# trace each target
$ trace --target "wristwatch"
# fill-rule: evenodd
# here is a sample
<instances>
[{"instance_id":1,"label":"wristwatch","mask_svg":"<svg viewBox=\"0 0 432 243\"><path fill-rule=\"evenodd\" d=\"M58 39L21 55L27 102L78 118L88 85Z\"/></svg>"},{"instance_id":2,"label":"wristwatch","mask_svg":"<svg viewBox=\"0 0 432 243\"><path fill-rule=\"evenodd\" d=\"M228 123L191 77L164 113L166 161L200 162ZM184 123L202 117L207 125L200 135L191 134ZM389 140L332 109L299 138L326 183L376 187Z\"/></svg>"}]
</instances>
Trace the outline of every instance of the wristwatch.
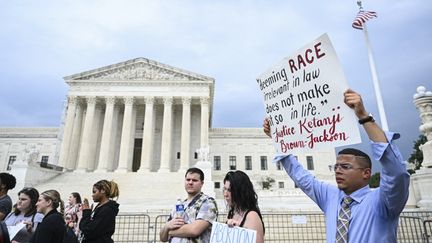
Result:
<instances>
[{"instance_id":1,"label":"wristwatch","mask_svg":"<svg viewBox=\"0 0 432 243\"><path fill-rule=\"evenodd\" d=\"M359 124L362 125L368 122L375 122L375 120L371 113L368 113L370 114L366 117L358 120Z\"/></svg>"}]
</instances>

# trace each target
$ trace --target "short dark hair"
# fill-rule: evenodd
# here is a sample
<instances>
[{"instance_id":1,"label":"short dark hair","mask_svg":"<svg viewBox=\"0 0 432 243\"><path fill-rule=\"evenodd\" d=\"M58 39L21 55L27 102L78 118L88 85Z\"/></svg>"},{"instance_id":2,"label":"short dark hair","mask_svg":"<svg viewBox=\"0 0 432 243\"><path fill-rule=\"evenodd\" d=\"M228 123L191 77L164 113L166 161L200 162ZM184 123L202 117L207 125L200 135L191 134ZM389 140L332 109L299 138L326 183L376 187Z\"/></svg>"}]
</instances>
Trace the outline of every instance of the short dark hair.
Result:
<instances>
[{"instance_id":1,"label":"short dark hair","mask_svg":"<svg viewBox=\"0 0 432 243\"><path fill-rule=\"evenodd\" d=\"M16 178L12 175L8 173L3 173L5 172L1 173L0 174L0 184L6 186L6 190L10 190L14 188L16 184Z\"/></svg>"},{"instance_id":2,"label":"short dark hair","mask_svg":"<svg viewBox=\"0 0 432 243\"><path fill-rule=\"evenodd\" d=\"M204 181L204 174L202 170L196 167L191 167L193 168L190 168L186 171L185 176L186 177L188 173L196 173L200 175L201 182L202 181Z\"/></svg>"},{"instance_id":3,"label":"short dark hair","mask_svg":"<svg viewBox=\"0 0 432 243\"><path fill-rule=\"evenodd\" d=\"M366 162L363 164L367 167L365 168L372 168L372 163L370 158L367 154L360 150L352 148L347 148L342 150L337 154L340 155L345 154L352 155L360 157L362 157L366 160L363 161Z\"/></svg>"}]
</instances>

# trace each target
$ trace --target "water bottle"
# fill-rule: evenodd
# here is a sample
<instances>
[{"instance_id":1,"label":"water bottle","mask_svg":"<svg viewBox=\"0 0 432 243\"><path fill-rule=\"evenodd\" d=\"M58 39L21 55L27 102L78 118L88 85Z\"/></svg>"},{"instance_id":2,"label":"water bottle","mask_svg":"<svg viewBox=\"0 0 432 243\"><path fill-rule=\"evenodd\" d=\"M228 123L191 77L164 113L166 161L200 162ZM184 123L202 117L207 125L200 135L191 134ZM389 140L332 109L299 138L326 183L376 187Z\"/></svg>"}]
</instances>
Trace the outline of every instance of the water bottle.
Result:
<instances>
[{"instance_id":1,"label":"water bottle","mask_svg":"<svg viewBox=\"0 0 432 243\"><path fill-rule=\"evenodd\" d=\"M184 213L184 206L181 199L178 199L176 203L176 216L179 217L183 217Z\"/></svg>"}]
</instances>

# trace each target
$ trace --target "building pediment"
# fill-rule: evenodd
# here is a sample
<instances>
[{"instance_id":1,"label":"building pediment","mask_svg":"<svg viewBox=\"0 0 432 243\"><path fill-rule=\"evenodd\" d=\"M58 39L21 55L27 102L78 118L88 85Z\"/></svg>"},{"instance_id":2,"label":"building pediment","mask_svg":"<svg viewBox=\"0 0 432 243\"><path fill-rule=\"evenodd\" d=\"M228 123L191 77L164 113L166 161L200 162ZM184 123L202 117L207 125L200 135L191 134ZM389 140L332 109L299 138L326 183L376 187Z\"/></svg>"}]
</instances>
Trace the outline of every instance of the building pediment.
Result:
<instances>
[{"instance_id":1,"label":"building pediment","mask_svg":"<svg viewBox=\"0 0 432 243\"><path fill-rule=\"evenodd\" d=\"M138 58L111 65L88 71L83 72L65 77L63 78L67 81L99 80L104 81L115 81L124 80L131 81L135 80L140 81L145 81L149 80L156 81L213 81L212 78L177 68L151 60L144 58Z\"/></svg>"}]
</instances>

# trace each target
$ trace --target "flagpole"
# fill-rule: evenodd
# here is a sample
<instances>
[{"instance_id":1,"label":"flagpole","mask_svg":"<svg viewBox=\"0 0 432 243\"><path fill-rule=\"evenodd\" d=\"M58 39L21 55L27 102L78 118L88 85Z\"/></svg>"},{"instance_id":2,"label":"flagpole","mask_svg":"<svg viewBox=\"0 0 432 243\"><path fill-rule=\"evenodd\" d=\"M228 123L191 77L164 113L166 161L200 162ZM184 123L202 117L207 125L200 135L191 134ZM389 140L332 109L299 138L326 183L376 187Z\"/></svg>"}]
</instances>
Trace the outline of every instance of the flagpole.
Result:
<instances>
[{"instance_id":1,"label":"flagpole","mask_svg":"<svg viewBox=\"0 0 432 243\"><path fill-rule=\"evenodd\" d=\"M368 52L368 56L369 64L373 82L375 94L376 96L379 113L381 124L381 126L384 131L389 131L388 127L387 120L385 113L379 82L376 69L375 67L375 63L369 38L366 23L363 23L363 32L365 37L366 45ZM356 1L359 7L361 11L362 9L361 1Z\"/></svg>"}]
</instances>

